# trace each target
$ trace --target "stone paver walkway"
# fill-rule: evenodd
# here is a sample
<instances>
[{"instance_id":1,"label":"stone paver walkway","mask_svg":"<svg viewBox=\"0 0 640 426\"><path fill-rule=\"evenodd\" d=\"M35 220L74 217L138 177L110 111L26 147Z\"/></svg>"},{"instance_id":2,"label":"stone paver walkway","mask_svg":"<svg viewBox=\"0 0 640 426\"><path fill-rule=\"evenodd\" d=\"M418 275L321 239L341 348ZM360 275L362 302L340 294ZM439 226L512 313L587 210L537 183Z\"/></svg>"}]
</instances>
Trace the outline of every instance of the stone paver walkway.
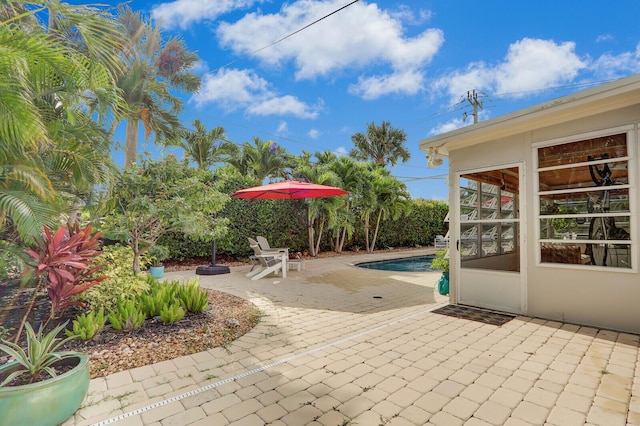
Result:
<instances>
[{"instance_id":1,"label":"stone paver walkway","mask_svg":"<svg viewBox=\"0 0 640 426\"><path fill-rule=\"evenodd\" d=\"M276 277L253 281L243 277L249 267L232 268L232 274L199 278L202 286L232 293L253 301L264 314L260 325L228 346L92 380L88 396L81 409L64 425L290 425L554 425L611 425L640 424L639 336L519 316L499 327L441 315L430 312L448 301L434 290L439 273L403 273L366 270L349 266L349 262L400 255L392 253L311 260L301 272L291 271L285 280ZM168 273L170 278L187 278L191 273Z\"/></svg>"}]
</instances>

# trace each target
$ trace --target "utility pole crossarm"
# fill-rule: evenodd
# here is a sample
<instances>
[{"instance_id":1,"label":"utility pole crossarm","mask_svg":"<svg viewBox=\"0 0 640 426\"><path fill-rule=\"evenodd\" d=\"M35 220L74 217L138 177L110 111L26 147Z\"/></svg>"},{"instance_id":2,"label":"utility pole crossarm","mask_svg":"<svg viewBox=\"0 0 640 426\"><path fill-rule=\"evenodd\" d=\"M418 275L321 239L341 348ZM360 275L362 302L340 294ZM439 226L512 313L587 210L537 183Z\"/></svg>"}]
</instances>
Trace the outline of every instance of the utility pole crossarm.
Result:
<instances>
[{"instance_id":1,"label":"utility pole crossarm","mask_svg":"<svg viewBox=\"0 0 640 426\"><path fill-rule=\"evenodd\" d=\"M483 108L482 103L479 99L478 93L475 89L471 91L467 91L466 96L467 94L467 101L472 105L473 109L474 124L478 122L478 110ZM466 118L466 114L465 112L464 118Z\"/></svg>"}]
</instances>

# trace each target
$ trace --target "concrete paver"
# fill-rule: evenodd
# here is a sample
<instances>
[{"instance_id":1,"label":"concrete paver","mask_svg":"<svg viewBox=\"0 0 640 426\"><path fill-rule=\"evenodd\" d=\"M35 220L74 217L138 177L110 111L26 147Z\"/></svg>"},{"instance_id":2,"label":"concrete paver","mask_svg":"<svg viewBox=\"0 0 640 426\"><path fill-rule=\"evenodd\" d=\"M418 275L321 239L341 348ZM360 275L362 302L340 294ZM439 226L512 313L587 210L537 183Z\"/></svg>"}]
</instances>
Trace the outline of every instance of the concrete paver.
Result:
<instances>
[{"instance_id":1,"label":"concrete paver","mask_svg":"<svg viewBox=\"0 0 640 426\"><path fill-rule=\"evenodd\" d=\"M520 316L500 327L431 313L434 308L449 301L434 290L440 273L408 273L365 270L351 266L350 262L400 255L383 254L352 257L346 256L308 261L303 272L290 271L286 279L272 276L255 282L244 277L248 267L233 267L230 275L198 277L202 286L228 292L252 301L263 313L262 321L252 330L228 346L92 380L84 405L64 426L79 425L269 425L280 426L357 424L366 425L582 425L640 425L640 336ZM166 274L172 279L190 278L191 271Z\"/></svg>"}]
</instances>

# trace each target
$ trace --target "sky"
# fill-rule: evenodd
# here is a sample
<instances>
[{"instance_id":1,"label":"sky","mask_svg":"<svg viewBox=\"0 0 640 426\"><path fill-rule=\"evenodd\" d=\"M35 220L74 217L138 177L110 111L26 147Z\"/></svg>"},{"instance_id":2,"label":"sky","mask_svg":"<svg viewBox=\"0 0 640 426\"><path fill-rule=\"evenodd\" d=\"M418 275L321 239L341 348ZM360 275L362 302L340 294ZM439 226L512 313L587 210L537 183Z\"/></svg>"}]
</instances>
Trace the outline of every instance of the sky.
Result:
<instances>
[{"instance_id":1,"label":"sky","mask_svg":"<svg viewBox=\"0 0 640 426\"><path fill-rule=\"evenodd\" d=\"M412 198L447 199L446 162L438 168L428 168L425 153L418 148L419 140L473 123L472 108L465 94L475 90L482 104L477 117L482 121L640 72L640 0L617 0L455 1L409 0L405 1L301 0L280 1L254 0L196 0L154 1L132 0L129 5L159 23L165 37L178 36L202 58L194 71L202 77L202 86L198 93L182 96L186 104L180 118L189 129L197 118L209 129L222 125L230 141L240 143L256 138L273 141L293 154L330 150L343 156L353 148L352 134L366 132L367 124L388 121L392 127L406 131L410 160L389 170L407 185Z\"/></svg>"}]
</instances>

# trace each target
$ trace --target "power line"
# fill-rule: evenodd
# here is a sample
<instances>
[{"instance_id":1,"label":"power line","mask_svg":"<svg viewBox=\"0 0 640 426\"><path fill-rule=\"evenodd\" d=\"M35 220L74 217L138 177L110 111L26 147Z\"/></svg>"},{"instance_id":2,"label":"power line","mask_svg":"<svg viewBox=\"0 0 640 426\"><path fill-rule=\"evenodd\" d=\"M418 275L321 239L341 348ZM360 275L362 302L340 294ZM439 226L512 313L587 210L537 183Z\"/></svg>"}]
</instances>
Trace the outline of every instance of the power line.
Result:
<instances>
[{"instance_id":1,"label":"power line","mask_svg":"<svg viewBox=\"0 0 640 426\"><path fill-rule=\"evenodd\" d=\"M353 1L331 12L295 31L269 44L251 52L244 56L252 56L259 52L275 45L310 27L327 18L358 2L360 0L353 0ZM238 58L214 70L215 71L229 66L240 60L242 58Z\"/></svg>"}]
</instances>

